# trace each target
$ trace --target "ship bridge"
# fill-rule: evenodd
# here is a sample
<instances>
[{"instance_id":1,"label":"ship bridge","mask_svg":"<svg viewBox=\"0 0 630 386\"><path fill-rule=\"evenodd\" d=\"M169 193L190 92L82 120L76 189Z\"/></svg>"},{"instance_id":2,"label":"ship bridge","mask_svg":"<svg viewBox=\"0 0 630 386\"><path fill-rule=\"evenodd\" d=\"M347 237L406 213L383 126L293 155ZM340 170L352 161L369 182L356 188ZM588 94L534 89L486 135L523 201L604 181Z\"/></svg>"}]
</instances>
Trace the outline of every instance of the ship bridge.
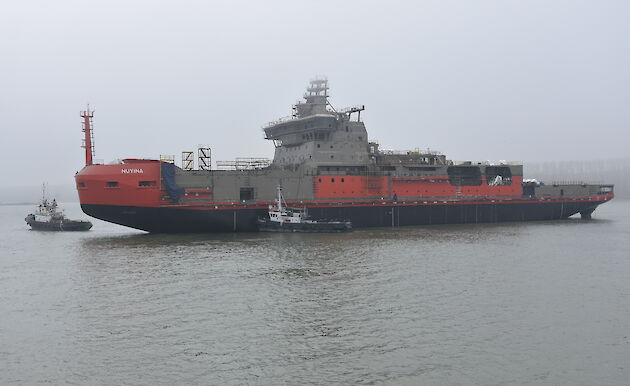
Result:
<instances>
[{"instance_id":1,"label":"ship bridge","mask_svg":"<svg viewBox=\"0 0 630 386\"><path fill-rule=\"evenodd\" d=\"M323 165L342 165L346 166L363 165L369 161L367 132L363 123L360 119L360 112L364 110L363 106L350 108L338 111L329 103L328 83L327 79L315 79L310 82L303 97L305 101L294 104L291 115L269 123L263 128L266 139L272 140L276 148L274 156L273 165L279 167L296 167L304 164L312 166ZM356 119L352 116L356 113Z\"/></svg>"}]
</instances>

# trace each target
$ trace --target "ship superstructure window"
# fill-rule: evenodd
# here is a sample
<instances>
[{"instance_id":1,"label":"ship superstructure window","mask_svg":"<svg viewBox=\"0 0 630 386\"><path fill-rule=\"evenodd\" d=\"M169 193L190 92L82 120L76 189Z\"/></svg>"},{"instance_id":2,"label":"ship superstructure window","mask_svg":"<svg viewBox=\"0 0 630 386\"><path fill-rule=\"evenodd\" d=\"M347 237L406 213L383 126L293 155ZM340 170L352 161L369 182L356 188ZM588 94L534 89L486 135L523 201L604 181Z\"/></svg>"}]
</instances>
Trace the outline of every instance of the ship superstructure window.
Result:
<instances>
[{"instance_id":1,"label":"ship superstructure window","mask_svg":"<svg viewBox=\"0 0 630 386\"><path fill-rule=\"evenodd\" d=\"M105 187L109 188L113 188L118 187L118 182L116 181L108 181L105 183Z\"/></svg>"},{"instance_id":2,"label":"ship superstructure window","mask_svg":"<svg viewBox=\"0 0 630 386\"><path fill-rule=\"evenodd\" d=\"M243 201L253 200L254 198L254 188L252 187L244 187L240 188L240 200Z\"/></svg>"},{"instance_id":3,"label":"ship superstructure window","mask_svg":"<svg viewBox=\"0 0 630 386\"><path fill-rule=\"evenodd\" d=\"M137 186L144 187L156 186L156 181L139 181Z\"/></svg>"},{"instance_id":4,"label":"ship superstructure window","mask_svg":"<svg viewBox=\"0 0 630 386\"><path fill-rule=\"evenodd\" d=\"M82 188L86 188L86 184L83 182L78 182L77 184L77 188L82 189Z\"/></svg>"},{"instance_id":5,"label":"ship superstructure window","mask_svg":"<svg viewBox=\"0 0 630 386\"><path fill-rule=\"evenodd\" d=\"M512 174L510 168L507 166L487 166L486 169L486 183L491 186L512 185Z\"/></svg>"},{"instance_id":6,"label":"ship superstructure window","mask_svg":"<svg viewBox=\"0 0 630 386\"><path fill-rule=\"evenodd\" d=\"M447 171L449 179L450 185L471 186L476 186L481 185L482 181L481 176L481 172L479 167L454 166L448 167Z\"/></svg>"}]
</instances>

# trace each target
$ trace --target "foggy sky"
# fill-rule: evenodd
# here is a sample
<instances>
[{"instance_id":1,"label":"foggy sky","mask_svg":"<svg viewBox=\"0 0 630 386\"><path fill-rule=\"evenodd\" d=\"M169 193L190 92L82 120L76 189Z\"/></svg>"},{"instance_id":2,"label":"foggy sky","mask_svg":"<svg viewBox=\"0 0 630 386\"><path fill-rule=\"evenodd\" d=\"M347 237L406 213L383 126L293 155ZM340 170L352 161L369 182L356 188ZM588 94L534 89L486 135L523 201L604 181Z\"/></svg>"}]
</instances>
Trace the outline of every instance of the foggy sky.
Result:
<instances>
[{"instance_id":1,"label":"foggy sky","mask_svg":"<svg viewBox=\"0 0 630 386\"><path fill-rule=\"evenodd\" d=\"M432 148L455 160L535 160L598 159L628 157L630 119L630 2L626 1L342 1L68 1L19 1L0 2L0 150L5 162L1 175L4 186L70 183L84 163L79 112L89 102L95 109L96 158L108 162L116 158L157 157L161 154L176 154L207 143L213 148L213 161L245 156L273 157L273 144L263 139L262 124L290 113L291 105L301 96L310 78L326 74L331 85L331 103L338 108L363 103L367 109L362 115L371 138L387 149Z\"/></svg>"}]
</instances>

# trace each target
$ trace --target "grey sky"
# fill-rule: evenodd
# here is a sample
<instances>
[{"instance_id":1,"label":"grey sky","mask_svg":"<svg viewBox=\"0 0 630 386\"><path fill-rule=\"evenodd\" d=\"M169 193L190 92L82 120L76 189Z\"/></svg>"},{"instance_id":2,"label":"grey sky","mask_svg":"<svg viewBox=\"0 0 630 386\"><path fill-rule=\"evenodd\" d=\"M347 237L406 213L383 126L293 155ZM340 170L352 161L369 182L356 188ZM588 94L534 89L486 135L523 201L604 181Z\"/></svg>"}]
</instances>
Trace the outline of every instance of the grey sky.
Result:
<instances>
[{"instance_id":1,"label":"grey sky","mask_svg":"<svg viewBox=\"0 0 630 386\"><path fill-rule=\"evenodd\" d=\"M83 166L79 112L88 101L95 109L96 158L155 157L195 149L200 142L212 145L214 160L228 160L238 156L273 156L273 145L262 139L261 124L288 114L310 78L320 74L329 77L333 106L367 105L363 117L371 138L379 141L384 148L407 149L431 147L456 160L555 160L627 157L630 122L630 1L323 1L68 1L20 1L0 2L0 149L6 162L1 175L5 186L72 182L73 173Z\"/></svg>"}]
</instances>

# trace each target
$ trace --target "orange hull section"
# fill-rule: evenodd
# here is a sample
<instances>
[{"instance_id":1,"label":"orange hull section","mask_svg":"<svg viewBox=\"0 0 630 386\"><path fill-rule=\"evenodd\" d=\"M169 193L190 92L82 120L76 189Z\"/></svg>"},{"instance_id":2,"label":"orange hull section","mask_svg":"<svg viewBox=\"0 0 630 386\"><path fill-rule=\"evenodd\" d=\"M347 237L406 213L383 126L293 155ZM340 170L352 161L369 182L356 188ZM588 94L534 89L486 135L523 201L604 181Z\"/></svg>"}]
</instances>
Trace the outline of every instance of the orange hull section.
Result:
<instances>
[{"instance_id":1,"label":"orange hull section","mask_svg":"<svg viewBox=\"0 0 630 386\"><path fill-rule=\"evenodd\" d=\"M75 175L76 186L81 204L104 204L124 206L159 206L162 197L161 186L161 171L159 161L135 161L130 163L107 165L88 165Z\"/></svg>"},{"instance_id":2,"label":"orange hull section","mask_svg":"<svg viewBox=\"0 0 630 386\"><path fill-rule=\"evenodd\" d=\"M514 175L511 185L491 186L486 183L485 178L482 179L482 184L477 186L465 186L457 187L450 184L447 177L440 176L436 177L386 177L380 176L376 177L335 175L315 176L315 197L319 199L352 198L389 198L395 195L400 198L454 197L520 197L522 193L522 177Z\"/></svg>"}]
</instances>

